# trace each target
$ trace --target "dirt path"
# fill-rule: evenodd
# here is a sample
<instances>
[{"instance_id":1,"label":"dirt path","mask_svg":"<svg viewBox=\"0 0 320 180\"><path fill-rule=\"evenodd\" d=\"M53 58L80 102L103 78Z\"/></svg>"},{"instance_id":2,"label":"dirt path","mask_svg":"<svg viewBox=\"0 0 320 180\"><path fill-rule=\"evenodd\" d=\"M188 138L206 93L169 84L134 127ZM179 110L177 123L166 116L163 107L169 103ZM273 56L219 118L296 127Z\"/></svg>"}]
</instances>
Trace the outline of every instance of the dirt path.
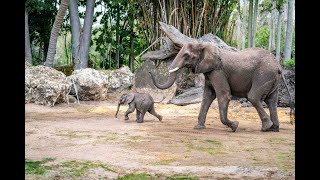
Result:
<instances>
[{"instance_id":1,"label":"dirt path","mask_svg":"<svg viewBox=\"0 0 320 180\"><path fill-rule=\"evenodd\" d=\"M212 105L208 113L206 124L207 128L202 130L194 130L193 127L196 123L200 104L196 104L185 106L178 106L167 104L156 104L156 111L164 117L161 123L153 115L146 114L144 123L140 124L135 122L135 112L129 115L130 121L124 121L124 113L128 106L121 106L118 118L114 118L116 107L116 101L102 101L100 102L81 102L81 105L75 104L60 104L53 107L48 107L31 104L25 104L25 148L26 160L34 162L49 159L51 160L43 163L43 167L47 167L48 171L42 174L26 173L27 179L74 179L74 177L82 177L79 179L95 179L99 177L106 179L116 179L121 176L131 173L145 173L161 179L180 175L202 179L234 178L239 179L294 179L295 133L294 127L289 122L288 108L279 108L280 132L260 132L261 123L254 108L243 108L236 102L231 102L228 115L230 119L240 121L238 129L235 133L220 123L216 100ZM89 170L81 174L69 174L75 172L75 168L70 166L70 162L77 163L72 165L79 167L81 163L91 163Z\"/></svg>"}]
</instances>

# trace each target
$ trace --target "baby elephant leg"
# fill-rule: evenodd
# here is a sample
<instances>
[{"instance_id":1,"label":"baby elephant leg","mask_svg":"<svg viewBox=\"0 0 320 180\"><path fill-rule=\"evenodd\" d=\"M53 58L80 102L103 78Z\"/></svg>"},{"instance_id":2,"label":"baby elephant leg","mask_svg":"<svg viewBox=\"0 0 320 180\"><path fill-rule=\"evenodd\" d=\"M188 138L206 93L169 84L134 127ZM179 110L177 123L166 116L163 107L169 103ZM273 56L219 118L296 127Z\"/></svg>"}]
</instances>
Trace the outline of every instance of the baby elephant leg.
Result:
<instances>
[{"instance_id":1,"label":"baby elephant leg","mask_svg":"<svg viewBox=\"0 0 320 180\"><path fill-rule=\"evenodd\" d=\"M148 112L153 115L159 119L159 121L162 121L162 116L155 112L154 104L152 104Z\"/></svg>"},{"instance_id":2,"label":"baby elephant leg","mask_svg":"<svg viewBox=\"0 0 320 180\"><path fill-rule=\"evenodd\" d=\"M135 104L134 103L130 103L129 106L129 107L125 114L125 120L129 120L128 114L132 113L133 111L134 113L135 108Z\"/></svg>"},{"instance_id":3,"label":"baby elephant leg","mask_svg":"<svg viewBox=\"0 0 320 180\"><path fill-rule=\"evenodd\" d=\"M144 116L146 112L145 111L141 111L140 114L139 118L137 119L137 123L143 123L144 119Z\"/></svg>"}]
</instances>

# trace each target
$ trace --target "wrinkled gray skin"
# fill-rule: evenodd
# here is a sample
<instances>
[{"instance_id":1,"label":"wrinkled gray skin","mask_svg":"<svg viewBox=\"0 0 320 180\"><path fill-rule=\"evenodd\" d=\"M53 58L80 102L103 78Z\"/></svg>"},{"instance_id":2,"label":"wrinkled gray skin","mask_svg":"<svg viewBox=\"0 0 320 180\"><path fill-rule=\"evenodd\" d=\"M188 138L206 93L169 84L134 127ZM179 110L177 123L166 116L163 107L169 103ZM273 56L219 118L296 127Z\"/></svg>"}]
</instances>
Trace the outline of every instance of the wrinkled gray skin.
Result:
<instances>
[{"instance_id":1,"label":"wrinkled gray skin","mask_svg":"<svg viewBox=\"0 0 320 180\"><path fill-rule=\"evenodd\" d=\"M149 94L145 93L139 93L134 92L130 93L126 93L121 96L118 104L117 111L115 116L117 119L117 115L121 104L127 104L130 106L129 107L125 114L125 120L129 120L128 114L132 113L136 108L136 121L139 123L143 123L145 114L147 112L155 116L160 120L158 121L162 121L162 116L158 114L155 112L154 103L155 103L153 99Z\"/></svg>"},{"instance_id":2,"label":"wrinkled gray skin","mask_svg":"<svg viewBox=\"0 0 320 180\"><path fill-rule=\"evenodd\" d=\"M266 50L258 48L250 48L237 52L232 52L217 48L209 43L190 43L183 46L175 58L170 67L170 73L168 81L162 85L158 84L155 80L154 75L150 72L154 85L161 89L169 88L175 81L178 69L185 67L191 68L194 73L203 73L205 77L205 84L203 98L198 118L198 124L193 128L198 129L205 129L205 122L207 113L210 106L214 99L217 98L219 107L220 119L223 124L231 128L235 132L238 126L238 121L232 121L227 117L228 105L232 95L241 98L247 98L253 105L256 109L262 122L262 131L279 131L279 124L277 110L278 87L281 76L281 67L273 54ZM270 112L270 116L264 111L262 104L263 100L268 105Z\"/></svg>"}]
</instances>

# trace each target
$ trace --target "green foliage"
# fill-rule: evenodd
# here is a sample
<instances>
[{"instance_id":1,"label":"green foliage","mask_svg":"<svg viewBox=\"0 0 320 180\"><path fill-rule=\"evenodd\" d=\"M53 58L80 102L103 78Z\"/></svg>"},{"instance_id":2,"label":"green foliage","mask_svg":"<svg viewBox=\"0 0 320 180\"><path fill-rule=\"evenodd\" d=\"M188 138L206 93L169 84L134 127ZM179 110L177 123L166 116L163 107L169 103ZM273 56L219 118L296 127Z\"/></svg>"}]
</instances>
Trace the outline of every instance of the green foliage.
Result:
<instances>
[{"instance_id":1,"label":"green foliage","mask_svg":"<svg viewBox=\"0 0 320 180\"><path fill-rule=\"evenodd\" d=\"M59 165L59 166L64 168L67 169L63 171L63 172L72 176L79 177L80 177L88 173L89 169L94 168L101 168L107 171L109 171L116 172L109 167L103 164L95 163L88 161L76 161L72 160L74 161L67 161L60 164Z\"/></svg>"},{"instance_id":2,"label":"green foliage","mask_svg":"<svg viewBox=\"0 0 320 180\"><path fill-rule=\"evenodd\" d=\"M47 171L52 169L52 167L44 165L46 163L50 161L51 161L55 160L51 158L46 158L48 159L45 159L41 161L34 161L26 159L25 160L25 173L28 174L33 174L42 175L46 173Z\"/></svg>"},{"instance_id":3,"label":"green foliage","mask_svg":"<svg viewBox=\"0 0 320 180\"><path fill-rule=\"evenodd\" d=\"M153 180L153 179L155 180L156 178L151 176L151 175L143 173L139 173L141 174L128 174L124 176L118 178L117 180Z\"/></svg>"},{"instance_id":4,"label":"green foliage","mask_svg":"<svg viewBox=\"0 0 320 180\"><path fill-rule=\"evenodd\" d=\"M284 60L283 64L288 67L292 67L290 68L295 67L295 59L286 59L288 60Z\"/></svg>"},{"instance_id":5,"label":"green foliage","mask_svg":"<svg viewBox=\"0 0 320 180\"><path fill-rule=\"evenodd\" d=\"M36 63L37 63L42 64L45 59L46 53L48 48L50 37L52 26L54 22L57 11L57 5L58 1L46 0L38 1L40 0L28 0L25 2L25 6L28 13L29 35L30 33L30 43L40 48L44 51L44 57L39 54L35 57L37 58ZM37 62L40 61L41 59L41 63Z\"/></svg>"},{"instance_id":6,"label":"green foliage","mask_svg":"<svg viewBox=\"0 0 320 180\"><path fill-rule=\"evenodd\" d=\"M267 26L263 26L265 27L262 27L257 30L256 37L256 47L258 47L262 48L267 49L269 44L269 36L270 32L268 27Z\"/></svg>"}]
</instances>

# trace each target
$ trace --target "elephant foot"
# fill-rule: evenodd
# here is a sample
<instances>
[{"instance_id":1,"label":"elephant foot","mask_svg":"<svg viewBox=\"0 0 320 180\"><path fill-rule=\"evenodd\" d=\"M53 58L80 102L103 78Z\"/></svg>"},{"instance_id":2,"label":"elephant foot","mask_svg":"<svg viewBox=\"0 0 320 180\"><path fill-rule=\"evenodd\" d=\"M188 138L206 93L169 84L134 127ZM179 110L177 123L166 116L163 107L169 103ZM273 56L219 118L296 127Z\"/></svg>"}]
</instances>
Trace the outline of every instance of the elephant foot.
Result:
<instances>
[{"instance_id":1,"label":"elephant foot","mask_svg":"<svg viewBox=\"0 0 320 180\"><path fill-rule=\"evenodd\" d=\"M205 129L206 128L205 125L201 125L197 124L198 125L194 126L194 129Z\"/></svg>"},{"instance_id":2,"label":"elephant foot","mask_svg":"<svg viewBox=\"0 0 320 180\"><path fill-rule=\"evenodd\" d=\"M128 118L126 115L125 120L129 120L129 116Z\"/></svg>"},{"instance_id":3,"label":"elephant foot","mask_svg":"<svg viewBox=\"0 0 320 180\"><path fill-rule=\"evenodd\" d=\"M231 128L234 133L236 131L239 124L239 122L237 121L233 121L230 125L229 127Z\"/></svg>"},{"instance_id":4,"label":"elephant foot","mask_svg":"<svg viewBox=\"0 0 320 180\"><path fill-rule=\"evenodd\" d=\"M138 120L135 122L139 123L143 123L143 120Z\"/></svg>"},{"instance_id":5,"label":"elephant foot","mask_svg":"<svg viewBox=\"0 0 320 180\"><path fill-rule=\"evenodd\" d=\"M270 131L270 130L273 125L272 120L271 122L270 118L264 118L262 121L262 126L261 131Z\"/></svg>"},{"instance_id":6,"label":"elephant foot","mask_svg":"<svg viewBox=\"0 0 320 180\"><path fill-rule=\"evenodd\" d=\"M270 128L265 131L279 132L279 126L273 124Z\"/></svg>"},{"instance_id":7,"label":"elephant foot","mask_svg":"<svg viewBox=\"0 0 320 180\"><path fill-rule=\"evenodd\" d=\"M160 120L158 121L162 121L163 117L160 115L158 119Z\"/></svg>"}]
</instances>

